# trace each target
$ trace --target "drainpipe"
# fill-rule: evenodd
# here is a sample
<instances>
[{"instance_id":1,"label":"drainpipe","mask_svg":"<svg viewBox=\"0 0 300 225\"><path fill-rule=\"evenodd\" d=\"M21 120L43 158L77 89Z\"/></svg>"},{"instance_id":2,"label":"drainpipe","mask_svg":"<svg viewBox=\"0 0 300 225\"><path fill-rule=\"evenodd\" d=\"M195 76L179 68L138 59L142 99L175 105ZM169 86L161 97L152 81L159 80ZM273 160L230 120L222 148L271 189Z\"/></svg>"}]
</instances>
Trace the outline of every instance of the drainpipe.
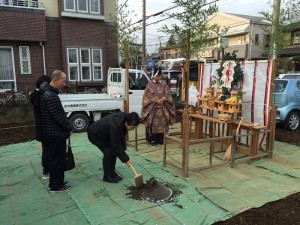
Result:
<instances>
[{"instance_id":1,"label":"drainpipe","mask_svg":"<svg viewBox=\"0 0 300 225\"><path fill-rule=\"evenodd\" d=\"M46 70L45 57L45 53L44 44L43 46L42 42L40 42L40 46L42 47L43 57L43 63L44 71L44 75L46 75Z\"/></svg>"}]
</instances>

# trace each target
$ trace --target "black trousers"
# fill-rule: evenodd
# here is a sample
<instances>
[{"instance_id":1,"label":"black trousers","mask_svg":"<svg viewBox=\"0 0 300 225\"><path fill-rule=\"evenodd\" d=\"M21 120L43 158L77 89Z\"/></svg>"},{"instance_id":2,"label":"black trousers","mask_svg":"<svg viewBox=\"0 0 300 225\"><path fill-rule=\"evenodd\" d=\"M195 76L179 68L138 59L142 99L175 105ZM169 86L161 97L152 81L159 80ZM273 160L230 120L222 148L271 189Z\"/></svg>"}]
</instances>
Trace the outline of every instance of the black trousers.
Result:
<instances>
[{"instance_id":1,"label":"black trousers","mask_svg":"<svg viewBox=\"0 0 300 225\"><path fill-rule=\"evenodd\" d=\"M146 139L149 143L154 142L161 144L163 144L164 139L164 135L163 133L153 134L151 128L152 127L146 127Z\"/></svg>"},{"instance_id":2,"label":"black trousers","mask_svg":"<svg viewBox=\"0 0 300 225\"><path fill-rule=\"evenodd\" d=\"M93 134L88 134L89 141L93 144L97 146L103 154L102 164L103 168L104 176L107 177L112 177L116 175L115 169L117 157L114 152L111 146L103 147L101 144Z\"/></svg>"},{"instance_id":3,"label":"black trousers","mask_svg":"<svg viewBox=\"0 0 300 225\"><path fill-rule=\"evenodd\" d=\"M47 148L47 144L43 141L41 142L42 146L42 163L43 171L43 175L45 175L49 173L48 163L49 159L47 158L49 158L47 149L45 148Z\"/></svg>"},{"instance_id":4,"label":"black trousers","mask_svg":"<svg viewBox=\"0 0 300 225\"><path fill-rule=\"evenodd\" d=\"M49 184L49 188L52 190L57 190L61 189L64 185L64 170L66 162L66 140L58 140L54 141L48 141L44 143L48 146L46 148L48 159L48 167L50 174Z\"/></svg>"},{"instance_id":5,"label":"black trousers","mask_svg":"<svg viewBox=\"0 0 300 225\"><path fill-rule=\"evenodd\" d=\"M110 147L102 148L104 147L100 148L98 148L102 151L103 155L103 158L102 162L104 174L105 177L112 177L116 174L115 169L117 156L114 153L112 148Z\"/></svg>"}]
</instances>

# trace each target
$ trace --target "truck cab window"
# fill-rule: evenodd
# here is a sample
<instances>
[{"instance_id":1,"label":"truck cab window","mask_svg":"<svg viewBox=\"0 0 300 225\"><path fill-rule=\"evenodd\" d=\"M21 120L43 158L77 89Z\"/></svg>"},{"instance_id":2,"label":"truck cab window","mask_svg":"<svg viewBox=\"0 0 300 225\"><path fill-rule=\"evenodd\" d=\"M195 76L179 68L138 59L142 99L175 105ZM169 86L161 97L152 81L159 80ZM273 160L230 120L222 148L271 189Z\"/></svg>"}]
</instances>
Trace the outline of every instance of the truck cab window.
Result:
<instances>
[{"instance_id":1,"label":"truck cab window","mask_svg":"<svg viewBox=\"0 0 300 225\"><path fill-rule=\"evenodd\" d=\"M139 73L138 74L134 73L130 73L129 80L130 80L129 84L129 88L133 90L144 90L148 82L148 79L143 75Z\"/></svg>"}]
</instances>

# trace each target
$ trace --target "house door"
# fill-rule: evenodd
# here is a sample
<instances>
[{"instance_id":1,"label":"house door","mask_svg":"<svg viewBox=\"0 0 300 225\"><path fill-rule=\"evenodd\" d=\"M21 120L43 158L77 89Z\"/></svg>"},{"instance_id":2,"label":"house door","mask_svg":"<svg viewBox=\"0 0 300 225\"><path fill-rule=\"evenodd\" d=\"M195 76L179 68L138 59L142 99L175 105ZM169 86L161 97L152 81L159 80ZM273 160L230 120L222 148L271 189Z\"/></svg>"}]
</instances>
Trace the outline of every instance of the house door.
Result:
<instances>
[{"instance_id":1,"label":"house door","mask_svg":"<svg viewBox=\"0 0 300 225\"><path fill-rule=\"evenodd\" d=\"M15 91L17 90L15 76L14 60L13 55L13 48L11 47L0 47L0 93L2 92L11 91L12 89Z\"/></svg>"}]
</instances>

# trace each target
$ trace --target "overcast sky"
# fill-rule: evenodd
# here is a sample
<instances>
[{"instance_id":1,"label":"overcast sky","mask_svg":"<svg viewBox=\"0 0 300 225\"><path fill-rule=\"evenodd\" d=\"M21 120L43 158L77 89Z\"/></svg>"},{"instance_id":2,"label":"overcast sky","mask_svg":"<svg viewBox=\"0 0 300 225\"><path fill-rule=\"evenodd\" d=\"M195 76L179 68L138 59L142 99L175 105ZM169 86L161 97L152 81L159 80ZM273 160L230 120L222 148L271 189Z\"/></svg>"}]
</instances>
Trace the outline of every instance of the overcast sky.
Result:
<instances>
[{"instance_id":1,"label":"overcast sky","mask_svg":"<svg viewBox=\"0 0 300 225\"><path fill-rule=\"evenodd\" d=\"M215 3L219 6L219 11L224 12L247 15L260 16L259 12L264 11L270 11L271 7L268 0L220 0ZM153 53L158 51L160 41L162 44L167 41L169 37L167 34L156 31L164 24L171 24L176 21L169 19L163 21L156 24L150 25L146 27L146 45L147 53ZM173 0L146 0L146 16L151 15L174 6ZM138 15L131 20L135 22L142 19L142 14L143 0L127 0L128 8L130 10L134 10L134 13ZM146 22L147 24L164 19L167 16L161 15L155 17L149 18ZM142 43L142 29L136 33L139 37L139 42ZM120 4L126 2L126 0L119 0ZM208 3L215 0L207 0ZM175 9L168 11L173 13Z\"/></svg>"}]
</instances>

